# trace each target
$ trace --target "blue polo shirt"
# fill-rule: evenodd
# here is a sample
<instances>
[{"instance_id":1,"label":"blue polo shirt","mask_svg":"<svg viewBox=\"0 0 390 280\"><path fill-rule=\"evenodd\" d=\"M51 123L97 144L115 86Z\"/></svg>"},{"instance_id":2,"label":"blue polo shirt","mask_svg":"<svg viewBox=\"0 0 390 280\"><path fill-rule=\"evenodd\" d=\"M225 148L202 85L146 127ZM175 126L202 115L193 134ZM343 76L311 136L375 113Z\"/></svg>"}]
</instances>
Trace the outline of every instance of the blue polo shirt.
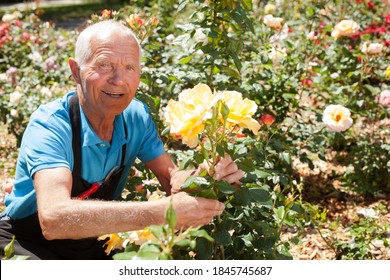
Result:
<instances>
[{"instance_id":1,"label":"blue polo shirt","mask_svg":"<svg viewBox=\"0 0 390 280\"><path fill-rule=\"evenodd\" d=\"M37 211L36 195L32 178L37 171L50 168L63 167L73 170L72 131L70 121L68 100L76 92L70 92L65 96L50 103L40 106L32 115L23 136L16 168L16 172L13 191L5 197L6 214L13 219L20 219L30 215ZM135 98L123 112L115 118L113 137L111 143L103 141L98 137L90 125L80 105L82 132L82 178L90 183L103 180L113 167L120 166L121 161L122 145L126 142L125 168L114 197L119 197L125 185L128 172L137 157L144 162L153 160L165 152L163 144L158 135L153 121L145 104ZM124 123L127 127L127 140L125 136Z\"/></svg>"}]
</instances>

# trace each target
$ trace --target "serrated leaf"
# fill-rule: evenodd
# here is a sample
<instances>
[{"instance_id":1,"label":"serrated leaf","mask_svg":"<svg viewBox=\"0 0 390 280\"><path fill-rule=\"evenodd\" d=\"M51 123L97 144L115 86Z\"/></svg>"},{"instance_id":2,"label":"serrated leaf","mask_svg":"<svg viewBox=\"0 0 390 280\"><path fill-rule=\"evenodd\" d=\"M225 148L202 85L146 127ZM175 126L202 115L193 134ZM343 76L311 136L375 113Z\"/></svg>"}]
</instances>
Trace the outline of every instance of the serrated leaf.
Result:
<instances>
[{"instance_id":1,"label":"serrated leaf","mask_svg":"<svg viewBox=\"0 0 390 280\"><path fill-rule=\"evenodd\" d=\"M215 187L221 192L225 194L233 194L236 190L233 186L226 181L224 180L214 183Z\"/></svg>"}]
</instances>

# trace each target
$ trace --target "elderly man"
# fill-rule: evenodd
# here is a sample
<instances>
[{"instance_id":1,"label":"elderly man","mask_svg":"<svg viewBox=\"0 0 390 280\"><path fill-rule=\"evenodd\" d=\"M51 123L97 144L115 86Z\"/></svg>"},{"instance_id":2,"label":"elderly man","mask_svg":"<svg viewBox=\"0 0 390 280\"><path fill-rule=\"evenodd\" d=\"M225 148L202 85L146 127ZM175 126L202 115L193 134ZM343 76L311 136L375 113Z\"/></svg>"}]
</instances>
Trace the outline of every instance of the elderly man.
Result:
<instances>
[{"instance_id":1,"label":"elderly man","mask_svg":"<svg viewBox=\"0 0 390 280\"><path fill-rule=\"evenodd\" d=\"M69 59L69 65L78 89L53 102L42 106L32 115L23 138L16 169L15 185L13 192L5 198L6 210L0 223L0 245L2 249L15 236L15 254L28 255L32 259L106 259L101 242L97 241L97 237L104 234L142 229L150 225L164 223L164 212L171 202L177 214L177 228L207 224L224 210L224 205L216 200L193 197L179 190L186 178L197 171L180 171L165 151L146 106L134 97L140 81L140 65L141 51L138 41L131 31L120 22L109 20L89 26L78 37L75 50L75 59ZM137 157L156 175L169 197L150 202L116 201L124 187L128 172ZM228 156L221 160L216 169L219 177L234 185L244 174Z\"/></svg>"}]
</instances>

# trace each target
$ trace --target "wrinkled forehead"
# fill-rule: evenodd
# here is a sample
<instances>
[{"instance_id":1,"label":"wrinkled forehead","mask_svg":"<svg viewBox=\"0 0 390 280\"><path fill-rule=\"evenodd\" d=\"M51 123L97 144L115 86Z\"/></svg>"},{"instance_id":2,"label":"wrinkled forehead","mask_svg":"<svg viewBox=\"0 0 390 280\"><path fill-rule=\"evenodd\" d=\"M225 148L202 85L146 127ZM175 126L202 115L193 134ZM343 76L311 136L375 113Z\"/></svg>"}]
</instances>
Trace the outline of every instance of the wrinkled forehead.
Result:
<instances>
[{"instance_id":1,"label":"wrinkled forehead","mask_svg":"<svg viewBox=\"0 0 390 280\"><path fill-rule=\"evenodd\" d=\"M136 39L132 34L126 33L119 31L111 31L109 32L104 32L100 33L96 36L91 39L90 46L92 57L102 50L111 51L109 52L120 54L124 56L129 57L140 58L140 48L138 43Z\"/></svg>"}]
</instances>

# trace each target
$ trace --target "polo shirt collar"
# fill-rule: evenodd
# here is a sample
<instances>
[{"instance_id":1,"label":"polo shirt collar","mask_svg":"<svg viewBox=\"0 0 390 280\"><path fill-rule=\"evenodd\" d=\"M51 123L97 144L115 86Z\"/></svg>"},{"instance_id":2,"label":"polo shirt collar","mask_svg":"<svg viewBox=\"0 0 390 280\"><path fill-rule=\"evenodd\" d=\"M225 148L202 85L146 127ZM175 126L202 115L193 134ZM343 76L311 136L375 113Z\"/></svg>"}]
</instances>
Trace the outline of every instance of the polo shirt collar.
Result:
<instances>
[{"instance_id":1,"label":"polo shirt collar","mask_svg":"<svg viewBox=\"0 0 390 280\"><path fill-rule=\"evenodd\" d=\"M82 147L104 144L109 145L111 144L102 140L101 140L92 128L81 106L80 107L80 114L82 130ZM121 114L115 117L114 124L113 141L112 142L121 146L126 143L126 139L125 135L123 115Z\"/></svg>"}]
</instances>

